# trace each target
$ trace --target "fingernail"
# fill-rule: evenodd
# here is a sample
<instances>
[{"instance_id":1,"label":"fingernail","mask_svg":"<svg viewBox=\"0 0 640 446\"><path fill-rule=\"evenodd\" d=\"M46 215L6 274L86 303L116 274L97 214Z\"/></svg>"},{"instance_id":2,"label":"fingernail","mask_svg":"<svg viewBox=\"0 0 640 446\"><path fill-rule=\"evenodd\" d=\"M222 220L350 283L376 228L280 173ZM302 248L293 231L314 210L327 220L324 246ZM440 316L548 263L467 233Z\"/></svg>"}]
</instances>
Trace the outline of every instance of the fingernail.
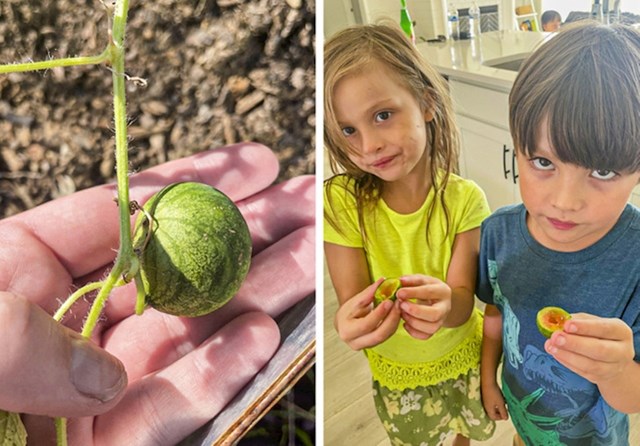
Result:
<instances>
[{"instance_id":1,"label":"fingernail","mask_svg":"<svg viewBox=\"0 0 640 446\"><path fill-rule=\"evenodd\" d=\"M114 398L126 385L127 380L125 372L121 363L103 352L86 340L72 340L71 367L71 380L73 385L81 394L106 402Z\"/></svg>"}]
</instances>

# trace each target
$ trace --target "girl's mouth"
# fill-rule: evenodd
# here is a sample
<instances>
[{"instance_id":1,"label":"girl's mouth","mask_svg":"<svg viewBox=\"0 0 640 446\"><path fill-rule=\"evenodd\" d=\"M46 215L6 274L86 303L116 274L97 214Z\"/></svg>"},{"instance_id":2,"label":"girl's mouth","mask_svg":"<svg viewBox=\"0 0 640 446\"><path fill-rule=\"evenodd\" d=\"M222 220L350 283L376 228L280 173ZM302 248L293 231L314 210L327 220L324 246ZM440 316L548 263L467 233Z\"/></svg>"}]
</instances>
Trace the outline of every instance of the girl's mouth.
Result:
<instances>
[{"instance_id":1,"label":"girl's mouth","mask_svg":"<svg viewBox=\"0 0 640 446\"><path fill-rule=\"evenodd\" d=\"M568 221L563 221L551 218L548 218L549 223L556 229L561 230L568 230L572 229L577 226L577 223L572 222Z\"/></svg>"},{"instance_id":2,"label":"girl's mouth","mask_svg":"<svg viewBox=\"0 0 640 446\"><path fill-rule=\"evenodd\" d=\"M375 161L371 164L374 168L378 169L382 169L388 166L395 158L395 156L389 156L387 157L381 158Z\"/></svg>"}]
</instances>

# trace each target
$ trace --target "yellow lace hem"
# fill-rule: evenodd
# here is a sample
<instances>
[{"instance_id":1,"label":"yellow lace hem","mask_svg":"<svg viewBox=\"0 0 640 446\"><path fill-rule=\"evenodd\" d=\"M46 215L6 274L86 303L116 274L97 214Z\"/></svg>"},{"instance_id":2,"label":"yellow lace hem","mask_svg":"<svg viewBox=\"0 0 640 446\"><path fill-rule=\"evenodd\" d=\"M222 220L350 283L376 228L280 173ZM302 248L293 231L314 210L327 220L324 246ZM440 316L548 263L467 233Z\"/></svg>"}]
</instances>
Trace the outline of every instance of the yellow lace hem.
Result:
<instances>
[{"instance_id":1,"label":"yellow lace hem","mask_svg":"<svg viewBox=\"0 0 640 446\"><path fill-rule=\"evenodd\" d=\"M453 349L437 360L423 363L406 363L396 362L382 356L371 350L365 350L374 379L384 386L391 390L402 390L424 386L430 386L459 376L478 366L480 359L482 332L481 322L476 328L472 336L468 336Z\"/></svg>"}]
</instances>

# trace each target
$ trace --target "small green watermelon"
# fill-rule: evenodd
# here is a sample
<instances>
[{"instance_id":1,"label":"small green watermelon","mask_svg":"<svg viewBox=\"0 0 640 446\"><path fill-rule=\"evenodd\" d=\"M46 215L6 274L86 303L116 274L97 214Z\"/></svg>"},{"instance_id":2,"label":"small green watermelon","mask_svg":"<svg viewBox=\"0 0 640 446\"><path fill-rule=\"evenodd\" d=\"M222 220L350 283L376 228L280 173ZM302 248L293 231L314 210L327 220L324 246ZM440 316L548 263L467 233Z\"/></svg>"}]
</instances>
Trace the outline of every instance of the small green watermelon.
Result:
<instances>
[{"instance_id":1,"label":"small green watermelon","mask_svg":"<svg viewBox=\"0 0 640 446\"><path fill-rule=\"evenodd\" d=\"M169 314L192 317L207 314L227 303L238 291L248 272L251 259L252 242L247 224L236 206L225 194L210 186L201 183L183 182L167 186L151 197L144 206L137 219L134 232L134 247L140 258L142 280L146 294L146 300L152 307Z\"/></svg>"},{"instance_id":2,"label":"small green watermelon","mask_svg":"<svg viewBox=\"0 0 640 446\"><path fill-rule=\"evenodd\" d=\"M538 329L545 337L550 338L553 332L563 329L565 322L571 318L570 314L562 308L549 306L541 309L537 314L536 321Z\"/></svg>"},{"instance_id":3,"label":"small green watermelon","mask_svg":"<svg viewBox=\"0 0 640 446\"><path fill-rule=\"evenodd\" d=\"M377 287L374 293L374 306L378 306L382 301L389 299L395 302L397 291L402 287L400 279L396 278L387 278Z\"/></svg>"}]
</instances>

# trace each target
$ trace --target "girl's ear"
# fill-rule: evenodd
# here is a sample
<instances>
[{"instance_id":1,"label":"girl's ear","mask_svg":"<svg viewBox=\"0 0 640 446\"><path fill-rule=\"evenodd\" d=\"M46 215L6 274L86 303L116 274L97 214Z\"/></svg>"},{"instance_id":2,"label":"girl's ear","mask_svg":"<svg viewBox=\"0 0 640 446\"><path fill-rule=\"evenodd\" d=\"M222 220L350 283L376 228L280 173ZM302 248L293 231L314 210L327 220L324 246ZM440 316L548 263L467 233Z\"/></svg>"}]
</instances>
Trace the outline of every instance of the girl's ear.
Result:
<instances>
[{"instance_id":1,"label":"girl's ear","mask_svg":"<svg viewBox=\"0 0 640 446\"><path fill-rule=\"evenodd\" d=\"M432 107L428 107L424 112L424 116L425 122L429 122L433 120L434 119L434 115Z\"/></svg>"},{"instance_id":2,"label":"girl's ear","mask_svg":"<svg viewBox=\"0 0 640 446\"><path fill-rule=\"evenodd\" d=\"M423 113L425 121L425 122L429 122L433 120L435 112L434 107L434 101L428 91L425 95L425 103L427 104Z\"/></svg>"}]
</instances>

